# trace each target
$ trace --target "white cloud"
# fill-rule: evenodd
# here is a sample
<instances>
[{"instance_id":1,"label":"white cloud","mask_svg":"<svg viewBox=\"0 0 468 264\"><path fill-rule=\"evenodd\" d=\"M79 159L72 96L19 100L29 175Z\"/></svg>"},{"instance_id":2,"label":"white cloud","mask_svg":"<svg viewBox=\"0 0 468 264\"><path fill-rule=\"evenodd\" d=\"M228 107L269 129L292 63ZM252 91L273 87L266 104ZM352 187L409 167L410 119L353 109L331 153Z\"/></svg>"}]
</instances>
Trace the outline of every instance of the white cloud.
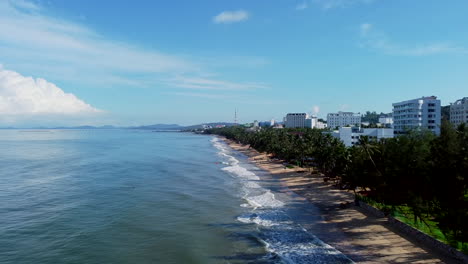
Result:
<instances>
[{"instance_id":1,"label":"white cloud","mask_svg":"<svg viewBox=\"0 0 468 264\"><path fill-rule=\"evenodd\" d=\"M447 53L462 54L468 54L468 50L465 48L456 46L450 43L440 42L411 45L405 45L394 43L384 32L378 31L371 23L365 23L360 25L359 29L361 38L360 45L361 47L368 48L391 55L418 56L430 55Z\"/></svg>"},{"instance_id":2,"label":"white cloud","mask_svg":"<svg viewBox=\"0 0 468 264\"><path fill-rule=\"evenodd\" d=\"M148 50L124 43L110 40L88 28L84 26L63 20L56 19L46 16L39 12L32 13L25 11L23 7L36 10L34 3L23 0L21 1L1 1L0 6L0 52L8 58L13 58L20 62L41 61L46 61L50 64L65 65L82 70L91 69L101 71L109 76L109 72L130 73L159 73L176 72L197 71L200 67L194 63L177 56L165 54L152 50ZM25 51L27 55L20 56Z\"/></svg>"},{"instance_id":3,"label":"white cloud","mask_svg":"<svg viewBox=\"0 0 468 264\"><path fill-rule=\"evenodd\" d=\"M0 68L0 112L3 115L19 115L58 114L72 115L79 114L89 114L103 112L86 103L70 93L66 93L61 89L52 83L40 78L34 79L30 77L26 77L16 72L7 70Z\"/></svg>"},{"instance_id":4,"label":"white cloud","mask_svg":"<svg viewBox=\"0 0 468 264\"><path fill-rule=\"evenodd\" d=\"M364 23L360 25L360 30L361 36L367 36L370 31L372 30L372 24L366 23Z\"/></svg>"},{"instance_id":5,"label":"white cloud","mask_svg":"<svg viewBox=\"0 0 468 264\"><path fill-rule=\"evenodd\" d=\"M175 92L177 93L170 93L173 95L189 97L193 97L211 99L224 99L231 98L231 96L216 94L198 93L179 92Z\"/></svg>"},{"instance_id":6,"label":"white cloud","mask_svg":"<svg viewBox=\"0 0 468 264\"><path fill-rule=\"evenodd\" d=\"M30 11L36 11L40 10L40 7L36 4L35 3L24 0L7 0L10 4L18 8Z\"/></svg>"},{"instance_id":7,"label":"white cloud","mask_svg":"<svg viewBox=\"0 0 468 264\"><path fill-rule=\"evenodd\" d=\"M236 11L224 11L214 17L213 20L214 23L219 24L223 23L226 24L240 22L248 20L250 16L249 13L243 10L238 10Z\"/></svg>"},{"instance_id":8,"label":"white cloud","mask_svg":"<svg viewBox=\"0 0 468 264\"><path fill-rule=\"evenodd\" d=\"M161 83L161 80L182 75L205 75L211 73L211 68L216 70L222 67L261 67L266 60L255 57L239 57L235 62L214 56L202 58L164 53L159 51L109 39L84 25L48 16L45 7L26 0L0 0L0 51L2 63L15 70L32 72L56 80L70 81L94 85L95 87L120 85L125 86L139 86L146 87ZM225 21L248 18L248 13L244 11L232 12L218 18Z\"/></svg>"},{"instance_id":9,"label":"white cloud","mask_svg":"<svg viewBox=\"0 0 468 264\"><path fill-rule=\"evenodd\" d=\"M247 90L264 89L268 87L265 84L257 83L237 83L205 78L193 77L194 78L188 77L177 77L172 79L167 82L169 85L181 88L191 89L206 90Z\"/></svg>"},{"instance_id":10,"label":"white cloud","mask_svg":"<svg viewBox=\"0 0 468 264\"><path fill-rule=\"evenodd\" d=\"M320 6L324 9L343 8L353 5L362 4L370 4L376 1L377 0L314 0L314 3Z\"/></svg>"},{"instance_id":11,"label":"white cloud","mask_svg":"<svg viewBox=\"0 0 468 264\"><path fill-rule=\"evenodd\" d=\"M300 10L298 11L304 10L308 8L308 6L307 2L303 2L297 5L296 6L296 10Z\"/></svg>"},{"instance_id":12,"label":"white cloud","mask_svg":"<svg viewBox=\"0 0 468 264\"><path fill-rule=\"evenodd\" d=\"M313 111L314 115L317 115L320 111L320 107L318 105L314 105L316 106L313 106Z\"/></svg>"}]
</instances>

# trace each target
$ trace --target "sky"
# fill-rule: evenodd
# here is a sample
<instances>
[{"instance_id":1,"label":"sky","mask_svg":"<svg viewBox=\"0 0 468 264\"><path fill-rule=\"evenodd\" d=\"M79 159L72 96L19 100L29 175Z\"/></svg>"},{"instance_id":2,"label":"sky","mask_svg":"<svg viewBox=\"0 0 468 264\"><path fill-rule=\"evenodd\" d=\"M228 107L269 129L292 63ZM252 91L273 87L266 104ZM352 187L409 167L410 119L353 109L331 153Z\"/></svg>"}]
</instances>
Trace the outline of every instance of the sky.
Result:
<instances>
[{"instance_id":1,"label":"sky","mask_svg":"<svg viewBox=\"0 0 468 264\"><path fill-rule=\"evenodd\" d=\"M84 0L0 0L0 126L75 125L113 125L126 126L171 123L186 125L221 121L232 122L237 108L239 122L248 122L274 119L281 120L289 112L305 112L325 118L327 113L341 111L363 112L367 111L392 112L392 103L435 94L446 105L468 95L468 0L303 0L236 0L106 1Z\"/></svg>"}]
</instances>

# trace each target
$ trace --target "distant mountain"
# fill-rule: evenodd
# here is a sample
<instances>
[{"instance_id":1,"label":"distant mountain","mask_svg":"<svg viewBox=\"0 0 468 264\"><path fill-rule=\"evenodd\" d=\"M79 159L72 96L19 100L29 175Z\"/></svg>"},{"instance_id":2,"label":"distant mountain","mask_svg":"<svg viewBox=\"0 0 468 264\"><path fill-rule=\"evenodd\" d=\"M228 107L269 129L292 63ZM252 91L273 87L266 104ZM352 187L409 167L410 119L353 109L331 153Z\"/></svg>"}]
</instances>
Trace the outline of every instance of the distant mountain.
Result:
<instances>
[{"instance_id":1,"label":"distant mountain","mask_svg":"<svg viewBox=\"0 0 468 264\"><path fill-rule=\"evenodd\" d=\"M141 129L158 130L180 130L184 129L184 127L177 124L154 124L156 125L151 125L132 127L128 127L131 129Z\"/></svg>"},{"instance_id":2,"label":"distant mountain","mask_svg":"<svg viewBox=\"0 0 468 264\"><path fill-rule=\"evenodd\" d=\"M220 122L213 122L211 123L206 123L195 125L187 126L183 126L176 124L159 124L139 126L127 127L118 127L110 125L98 126L91 126L87 125L81 126L74 126L68 127L64 126L58 127L29 127L25 128L25 127L21 128L9 127L0 127L0 129L64 129L62 130L71 129L69 130L76 129L84 129L88 130L95 129L135 129L156 130L160 131L171 130L180 130L178 131L187 130L191 130L200 129L206 126L210 126L214 127L219 125L230 126L236 125L234 123Z\"/></svg>"},{"instance_id":3,"label":"distant mountain","mask_svg":"<svg viewBox=\"0 0 468 264\"><path fill-rule=\"evenodd\" d=\"M84 125L86 126L82 126L66 127L55 127L50 129L114 129L118 127L116 127L111 125L97 126L92 126Z\"/></svg>"},{"instance_id":4,"label":"distant mountain","mask_svg":"<svg viewBox=\"0 0 468 264\"><path fill-rule=\"evenodd\" d=\"M0 129L35 129L39 130L46 129L64 129L62 130L71 129L113 129L120 128L111 125L97 126L89 126L85 125L87 126L77 126L67 127L63 126L59 127L47 127L43 126L35 127L1 127Z\"/></svg>"},{"instance_id":5,"label":"distant mountain","mask_svg":"<svg viewBox=\"0 0 468 264\"><path fill-rule=\"evenodd\" d=\"M206 123L195 125L182 127L184 128L181 130L191 130L200 129L204 127L202 126L209 126L214 127L220 125L228 126L232 126L236 124L233 123L223 122L214 122L210 123Z\"/></svg>"}]
</instances>

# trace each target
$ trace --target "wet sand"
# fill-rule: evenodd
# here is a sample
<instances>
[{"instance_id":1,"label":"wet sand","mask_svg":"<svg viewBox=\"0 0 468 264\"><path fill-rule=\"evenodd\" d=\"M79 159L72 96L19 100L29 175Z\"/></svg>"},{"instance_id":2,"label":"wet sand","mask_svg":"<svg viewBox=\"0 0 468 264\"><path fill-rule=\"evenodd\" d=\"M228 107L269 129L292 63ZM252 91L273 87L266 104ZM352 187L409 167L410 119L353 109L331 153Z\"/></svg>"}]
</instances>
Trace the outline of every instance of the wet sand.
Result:
<instances>
[{"instance_id":1,"label":"wet sand","mask_svg":"<svg viewBox=\"0 0 468 264\"><path fill-rule=\"evenodd\" d=\"M224 139L230 147L248 156L250 161L262 169L269 172L274 177L279 179L284 188L284 192L300 196L305 202L309 202L320 209L322 221L311 223L301 223L301 225L326 243L338 249L357 263L461 263L455 260L434 252L394 229L388 224L386 218L379 218L368 214L359 207L354 205L354 196L352 192L338 189L331 183L324 182L323 177L319 173L301 168L286 168L281 160L272 160L270 156L252 149L245 145L241 145L229 140Z\"/></svg>"}]
</instances>

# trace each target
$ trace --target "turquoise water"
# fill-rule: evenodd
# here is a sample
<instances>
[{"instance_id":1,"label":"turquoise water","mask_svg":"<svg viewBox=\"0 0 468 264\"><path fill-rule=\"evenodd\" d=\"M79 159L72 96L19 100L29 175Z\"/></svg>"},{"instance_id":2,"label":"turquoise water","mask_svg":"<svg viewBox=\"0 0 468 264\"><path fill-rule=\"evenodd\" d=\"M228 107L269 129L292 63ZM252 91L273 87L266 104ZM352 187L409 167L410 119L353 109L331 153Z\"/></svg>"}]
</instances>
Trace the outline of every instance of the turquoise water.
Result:
<instances>
[{"instance_id":1,"label":"turquoise water","mask_svg":"<svg viewBox=\"0 0 468 264\"><path fill-rule=\"evenodd\" d=\"M327 263L316 260L332 258L334 262L349 262L346 258L295 224L283 210L287 203L271 190L265 188L259 180L262 172L248 163L246 159L215 138L184 133L159 133L135 130L52 130L48 131L16 130L1 130L0 138L0 263L282 263Z\"/></svg>"}]
</instances>

